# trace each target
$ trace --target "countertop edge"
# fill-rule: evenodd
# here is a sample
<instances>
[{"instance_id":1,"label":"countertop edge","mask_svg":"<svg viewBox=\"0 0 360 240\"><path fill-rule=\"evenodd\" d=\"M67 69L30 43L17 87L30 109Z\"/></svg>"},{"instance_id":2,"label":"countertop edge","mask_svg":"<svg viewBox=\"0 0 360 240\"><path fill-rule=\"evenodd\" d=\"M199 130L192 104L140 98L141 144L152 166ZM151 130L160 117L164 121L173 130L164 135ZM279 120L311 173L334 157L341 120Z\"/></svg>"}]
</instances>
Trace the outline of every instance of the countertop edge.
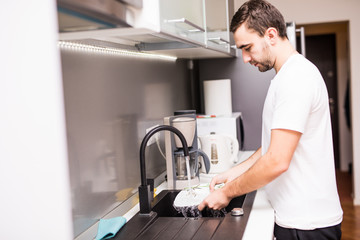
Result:
<instances>
[{"instance_id":1,"label":"countertop edge","mask_svg":"<svg viewBox=\"0 0 360 240\"><path fill-rule=\"evenodd\" d=\"M274 218L274 211L269 202L267 198L265 190L261 188L257 190L257 194L256 194L252 209L246 226L244 234L242 240L264 239L263 240L269 239L273 240ZM258 229L261 228L261 231Z\"/></svg>"}]
</instances>

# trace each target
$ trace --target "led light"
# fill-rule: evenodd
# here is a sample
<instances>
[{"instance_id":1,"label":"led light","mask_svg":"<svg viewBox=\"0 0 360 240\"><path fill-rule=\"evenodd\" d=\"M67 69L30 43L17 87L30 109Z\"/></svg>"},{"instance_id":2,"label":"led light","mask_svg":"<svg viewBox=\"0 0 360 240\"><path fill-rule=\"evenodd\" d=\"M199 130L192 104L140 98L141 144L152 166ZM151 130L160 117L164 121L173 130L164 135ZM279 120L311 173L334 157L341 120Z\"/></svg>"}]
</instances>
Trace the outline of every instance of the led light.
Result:
<instances>
[{"instance_id":1,"label":"led light","mask_svg":"<svg viewBox=\"0 0 360 240\"><path fill-rule=\"evenodd\" d=\"M138 57L154 59L158 59L170 61L176 61L176 57L158 54L154 54L150 53L133 51L129 50L115 48L107 47L102 47L84 44L65 41L58 41L58 46L62 49L68 49L76 51L85 51L94 53L111 54L133 57Z\"/></svg>"}]
</instances>

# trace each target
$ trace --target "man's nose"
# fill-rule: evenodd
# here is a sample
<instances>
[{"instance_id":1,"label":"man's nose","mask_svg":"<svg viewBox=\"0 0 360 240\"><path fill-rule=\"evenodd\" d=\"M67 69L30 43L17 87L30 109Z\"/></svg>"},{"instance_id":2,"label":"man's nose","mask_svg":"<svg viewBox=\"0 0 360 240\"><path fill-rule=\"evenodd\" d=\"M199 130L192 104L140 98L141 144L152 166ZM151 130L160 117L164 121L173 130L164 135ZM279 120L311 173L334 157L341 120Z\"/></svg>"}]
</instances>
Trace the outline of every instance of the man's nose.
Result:
<instances>
[{"instance_id":1,"label":"man's nose","mask_svg":"<svg viewBox=\"0 0 360 240\"><path fill-rule=\"evenodd\" d=\"M242 53L242 55L244 63L247 63L251 61L251 57L247 52L243 50Z\"/></svg>"}]
</instances>

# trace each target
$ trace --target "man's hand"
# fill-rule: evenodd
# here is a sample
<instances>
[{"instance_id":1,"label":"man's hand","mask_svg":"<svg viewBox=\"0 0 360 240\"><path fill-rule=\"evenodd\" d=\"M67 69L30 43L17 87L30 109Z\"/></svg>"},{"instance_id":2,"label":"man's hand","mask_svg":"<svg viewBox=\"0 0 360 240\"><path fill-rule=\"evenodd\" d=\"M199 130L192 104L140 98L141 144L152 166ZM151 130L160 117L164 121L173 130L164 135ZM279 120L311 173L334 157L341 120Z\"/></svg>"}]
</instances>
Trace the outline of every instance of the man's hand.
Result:
<instances>
[{"instance_id":1,"label":"man's hand","mask_svg":"<svg viewBox=\"0 0 360 240\"><path fill-rule=\"evenodd\" d=\"M221 189L219 189L215 190L215 185L223 183L227 183L233 180L236 176L231 176L234 174L229 170L221 174L216 175L211 181L209 187L211 192L207 198L203 200L203 201L198 207L198 208L201 212L206 206L210 208L215 210L219 210L228 205L231 199L226 196L225 192Z\"/></svg>"},{"instance_id":2,"label":"man's hand","mask_svg":"<svg viewBox=\"0 0 360 240\"><path fill-rule=\"evenodd\" d=\"M217 210L227 206L232 198L225 194L227 190L226 188L229 187L229 184L231 182L248 170L261 156L261 148L259 148L250 158L238 165L221 174L217 175L211 180L210 184L210 188L211 194L197 207L201 211L206 207L212 208ZM222 183L228 184L222 188L215 191L215 185Z\"/></svg>"},{"instance_id":3,"label":"man's hand","mask_svg":"<svg viewBox=\"0 0 360 240\"><path fill-rule=\"evenodd\" d=\"M225 191L222 190L224 189L217 189L210 193L210 195L203 200L203 202L198 205L199 212L200 211L201 211L206 207L216 210L219 210L227 206L229 203L231 199L226 196Z\"/></svg>"},{"instance_id":4,"label":"man's hand","mask_svg":"<svg viewBox=\"0 0 360 240\"><path fill-rule=\"evenodd\" d=\"M213 192L215 189L215 185L223 183L225 183L229 182L229 178L227 174L226 173L222 173L222 174L217 175L213 178L212 179L209 186L210 190L210 192Z\"/></svg>"},{"instance_id":5,"label":"man's hand","mask_svg":"<svg viewBox=\"0 0 360 240\"><path fill-rule=\"evenodd\" d=\"M217 175L213 178L212 179L210 183L210 191L213 192L215 188L215 185L223 183L228 183L235 179L239 174L237 169L233 168L225 172Z\"/></svg>"}]
</instances>

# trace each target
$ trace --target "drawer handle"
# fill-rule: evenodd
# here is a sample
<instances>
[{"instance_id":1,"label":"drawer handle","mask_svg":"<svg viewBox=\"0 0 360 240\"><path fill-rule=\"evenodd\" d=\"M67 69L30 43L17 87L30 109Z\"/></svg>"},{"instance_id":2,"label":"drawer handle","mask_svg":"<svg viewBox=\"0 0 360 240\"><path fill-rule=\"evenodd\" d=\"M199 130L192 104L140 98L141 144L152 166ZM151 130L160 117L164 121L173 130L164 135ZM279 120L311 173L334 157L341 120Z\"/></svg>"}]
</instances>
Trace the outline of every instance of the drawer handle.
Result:
<instances>
[{"instance_id":1,"label":"drawer handle","mask_svg":"<svg viewBox=\"0 0 360 240\"><path fill-rule=\"evenodd\" d=\"M215 37L213 38L208 38L207 40L215 43L220 45L225 44L230 44L230 42L220 37Z\"/></svg>"},{"instance_id":2,"label":"drawer handle","mask_svg":"<svg viewBox=\"0 0 360 240\"><path fill-rule=\"evenodd\" d=\"M184 23L195 28L194 30L188 30L192 32L202 31L200 32L205 32L205 30L201 27L184 18L181 18L179 19L165 20L165 22L170 23Z\"/></svg>"}]
</instances>

